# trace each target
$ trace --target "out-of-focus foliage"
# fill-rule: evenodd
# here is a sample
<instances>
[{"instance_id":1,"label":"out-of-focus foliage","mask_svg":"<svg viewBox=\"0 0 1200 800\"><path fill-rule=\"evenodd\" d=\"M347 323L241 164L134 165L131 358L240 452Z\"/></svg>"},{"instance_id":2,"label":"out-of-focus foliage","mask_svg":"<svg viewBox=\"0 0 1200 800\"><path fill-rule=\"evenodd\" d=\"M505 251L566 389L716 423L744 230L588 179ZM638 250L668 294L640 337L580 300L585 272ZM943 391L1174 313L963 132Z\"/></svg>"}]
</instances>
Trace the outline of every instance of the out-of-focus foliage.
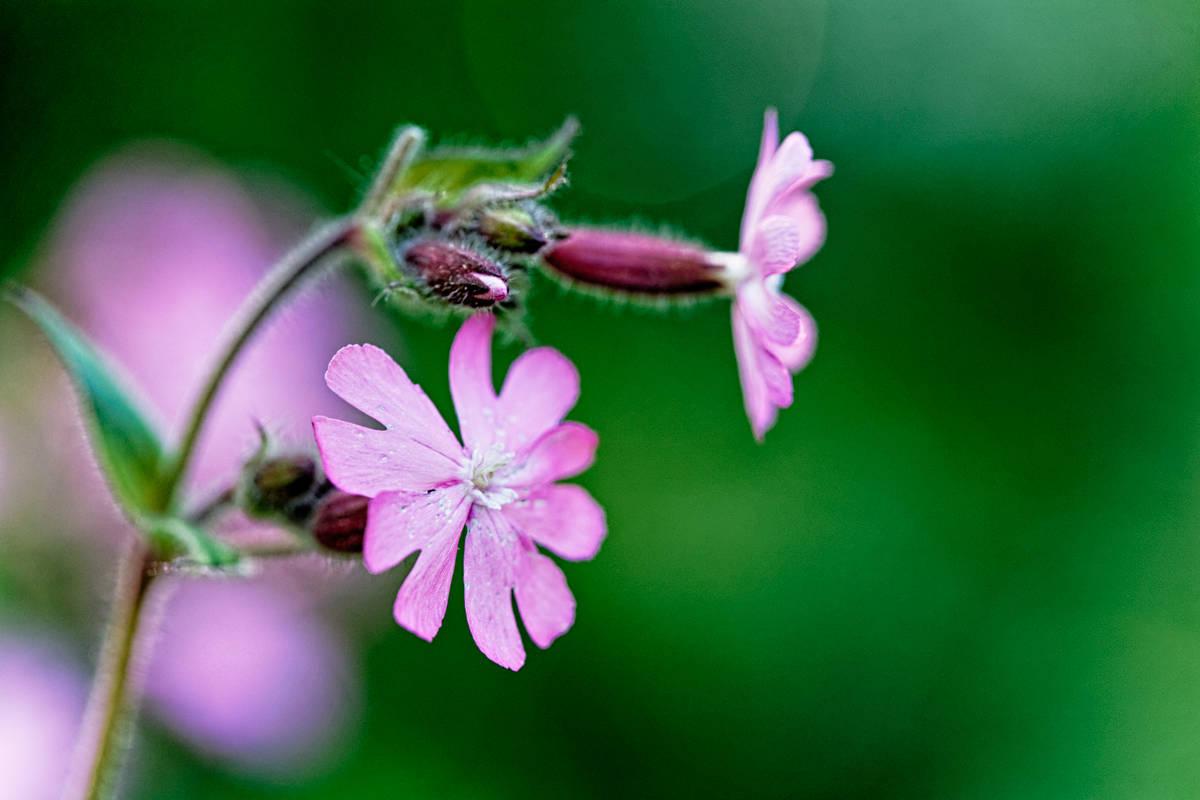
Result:
<instances>
[{"instance_id":1,"label":"out-of-focus foliage","mask_svg":"<svg viewBox=\"0 0 1200 800\"><path fill-rule=\"evenodd\" d=\"M151 724L137 760L136 796L192 798L599 797L1190 797L1200 792L1200 131L1200 9L1192 2L771 2L453 3L267 3L6 3L0 11L0 264L6 273L39 282L25 267L59 201L91 162L131 138L176 136L255 176L285 176L337 211L349 208L396 123L414 122L457 145L544 137L571 112L582 121L569 187L552 200L567 221L666 223L732 250L765 104L779 106L783 131L801 129L838 171L817 190L830 225L827 245L785 283L821 325L816 359L796 380L796 401L759 447L752 441L741 405L725 304L657 315L598 306L539 282L530 303L532 332L578 364L584 392L572 416L600 432L598 462L580 481L606 506L611 532L596 561L563 566L579 604L575 628L513 675L492 665L474 648L462 613L460 577L441 633L428 645L391 624L387 598L400 576L377 577L378 597L340 599L366 663L367 707L358 746L328 774L279 787L232 775ZM39 382L19 381L39 344L10 308L0 310L0 427L15 476L0 514L0 614L78 632L80 653L95 643L98 596L79 599L75 581L108 566L66 554L29 506L54 494L32 482L46 458L21 432ZM410 324L399 359L445 413L451 410L445 372L452 331Z\"/></svg>"}]
</instances>

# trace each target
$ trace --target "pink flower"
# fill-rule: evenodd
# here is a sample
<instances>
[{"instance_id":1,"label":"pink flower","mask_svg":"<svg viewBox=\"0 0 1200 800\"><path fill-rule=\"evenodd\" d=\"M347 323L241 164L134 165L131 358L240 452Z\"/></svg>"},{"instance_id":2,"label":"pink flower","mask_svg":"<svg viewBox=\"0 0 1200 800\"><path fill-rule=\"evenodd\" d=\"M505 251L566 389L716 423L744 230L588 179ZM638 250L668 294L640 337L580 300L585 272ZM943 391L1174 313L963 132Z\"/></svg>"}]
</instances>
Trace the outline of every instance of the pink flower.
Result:
<instances>
[{"instance_id":1,"label":"pink flower","mask_svg":"<svg viewBox=\"0 0 1200 800\"><path fill-rule=\"evenodd\" d=\"M736 294L732 309L733 333L746 410L756 439L761 440L777 419L777 409L790 406L794 396L791 376L810 361L816 345L816 325L810 314L790 297L780 292L783 274L812 257L825 241L825 220L810 189L816 182L833 174L829 161L814 161L810 145L803 135L794 131L779 145L777 112L771 107L765 113L764 130L757 167L751 181L742 223L738 253L723 257Z\"/></svg>"},{"instance_id":2,"label":"pink flower","mask_svg":"<svg viewBox=\"0 0 1200 800\"><path fill-rule=\"evenodd\" d=\"M49 800L60 796L65 781L74 744L84 712L86 696L86 679L79 669L59 652L60 648L52 642L2 635L0 639L0 800Z\"/></svg>"},{"instance_id":3,"label":"pink flower","mask_svg":"<svg viewBox=\"0 0 1200 800\"><path fill-rule=\"evenodd\" d=\"M450 386L465 445L461 446L429 399L381 349L368 345L344 347L332 360L325 378L333 392L387 426L382 432L323 417L313 418L314 431L328 477L341 490L370 497L363 558L370 573L385 572L419 549L420 554L398 594L393 613L399 624L427 641L435 637L445 614L460 534L467 525L464 562L465 612L474 640L487 658L515 671L524 664L525 654L512 609L513 591L529 638L544 650L574 622L575 601L557 564L537 550L538 543L568 561L593 558L607 530L603 510L581 486L554 484L590 467L599 437L582 424L560 421L579 399L579 375L573 364L553 348L530 349L514 362L498 397L491 380L491 337L495 319L485 314L468 318L457 335L450 354Z\"/></svg>"},{"instance_id":4,"label":"pink flower","mask_svg":"<svg viewBox=\"0 0 1200 800\"><path fill-rule=\"evenodd\" d=\"M297 200L280 192L273 208L260 203L231 176L180 145L153 142L132 147L99 163L81 180L58 215L46 255L73 316L84 330L127 371L166 421L165 429L175 435L218 349L228 320L281 252L272 233L272 221L289 240L303 229ZM281 433L307 434L307 423L315 413L337 413L340 404L328 395L319 377L330 355L349 338L350 302L336 286L330 291L305 295L257 338L234 368L203 435L191 482L200 488L229 478L258 443L258 421Z\"/></svg>"},{"instance_id":5,"label":"pink flower","mask_svg":"<svg viewBox=\"0 0 1200 800\"><path fill-rule=\"evenodd\" d=\"M262 581L247 582L185 581L175 589L149 664L146 686L147 698L158 717L182 737L241 771L279 777L316 774L333 763L355 720L359 700L354 671L340 638L314 614L302 594Z\"/></svg>"}]
</instances>

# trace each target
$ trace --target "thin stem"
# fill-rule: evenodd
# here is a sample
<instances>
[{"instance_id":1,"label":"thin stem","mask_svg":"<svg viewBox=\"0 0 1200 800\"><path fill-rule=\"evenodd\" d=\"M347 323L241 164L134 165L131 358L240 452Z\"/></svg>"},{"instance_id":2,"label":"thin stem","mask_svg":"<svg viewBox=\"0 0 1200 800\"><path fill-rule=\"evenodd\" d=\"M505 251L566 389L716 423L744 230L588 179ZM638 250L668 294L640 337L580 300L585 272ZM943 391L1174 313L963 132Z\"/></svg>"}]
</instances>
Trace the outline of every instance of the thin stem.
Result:
<instances>
[{"instance_id":1,"label":"thin stem","mask_svg":"<svg viewBox=\"0 0 1200 800\"><path fill-rule=\"evenodd\" d=\"M244 303L232 322L232 334L190 414L180 446L166 475L165 507L169 507L173 502L194 450L208 413L222 383L244 346L285 296L293 289L328 256L352 238L358 229L358 223L349 219L337 221L323 228L296 248L273 269Z\"/></svg>"},{"instance_id":2,"label":"thin stem","mask_svg":"<svg viewBox=\"0 0 1200 800\"><path fill-rule=\"evenodd\" d=\"M131 685L131 660L149 589L158 572L158 565L145 545L139 541L129 552L123 564L93 686L69 777L63 795L63 800L103 800L115 791L122 761L132 733L132 718L137 707L136 693Z\"/></svg>"},{"instance_id":3,"label":"thin stem","mask_svg":"<svg viewBox=\"0 0 1200 800\"><path fill-rule=\"evenodd\" d=\"M416 126L405 126L398 130L389 146L387 154L370 188L360 204L358 214L369 218L377 215L392 190L397 178L412 162L425 143L425 132Z\"/></svg>"}]
</instances>

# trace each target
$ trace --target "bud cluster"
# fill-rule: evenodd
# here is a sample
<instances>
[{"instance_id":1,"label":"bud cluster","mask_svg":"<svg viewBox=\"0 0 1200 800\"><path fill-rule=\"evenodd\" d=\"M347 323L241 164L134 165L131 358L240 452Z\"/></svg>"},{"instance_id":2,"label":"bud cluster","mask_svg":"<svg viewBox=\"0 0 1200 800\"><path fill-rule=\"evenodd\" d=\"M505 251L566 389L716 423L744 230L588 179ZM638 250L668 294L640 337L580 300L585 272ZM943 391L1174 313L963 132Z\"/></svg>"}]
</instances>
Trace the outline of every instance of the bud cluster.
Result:
<instances>
[{"instance_id":1,"label":"bud cluster","mask_svg":"<svg viewBox=\"0 0 1200 800\"><path fill-rule=\"evenodd\" d=\"M293 531L309 536L324 550L340 553L361 553L366 524L367 497L343 493L318 473L316 461L306 454L289 454L267 457L261 451L246 464L235 497L236 504L250 516L283 524Z\"/></svg>"},{"instance_id":2,"label":"bud cluster","mask_svg":"<svg viewBox=\"0 0 1200 800\"><path fill-rule=\"evenodd\" d=\"M539 202L565 183L565 161L578 123L571 119L548 140L517 150L472 148L437 148L427 152L423 150L424 134L419 131L399 134L364 207L372 242L359 242L361 252L385 293L410 311L469 312L481 309L503 312L519 312L532 258L559 236L557 218Z\"/></svg>"}]
</instances>

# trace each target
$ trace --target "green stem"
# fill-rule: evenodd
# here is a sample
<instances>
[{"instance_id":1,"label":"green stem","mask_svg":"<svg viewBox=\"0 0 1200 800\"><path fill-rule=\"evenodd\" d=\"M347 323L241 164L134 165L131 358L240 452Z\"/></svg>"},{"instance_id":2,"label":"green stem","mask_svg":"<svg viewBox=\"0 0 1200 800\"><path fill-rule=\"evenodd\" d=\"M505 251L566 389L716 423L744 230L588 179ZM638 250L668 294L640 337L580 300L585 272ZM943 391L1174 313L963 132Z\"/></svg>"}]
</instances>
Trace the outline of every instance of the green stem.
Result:
<instances>
[{"instance_id":1,"label":"green stem","mask_svg":"<svg viewBox=\"0 0 1200 800\"><path fill-rule=\"evenodd\" d=\"M272 270L244 303L232 322L232 334L192 410L180 445L165 475L163 505L165 510L173 506L209 411L226 376L244 347L285 296L330 255L355 237L360 225L350 218L329 224L297 247Z\"/></svg>"},{"instance_id":2,"label":"green stem","mask_svg":"<svg viewBox=\"0 0 1200 800\"><path fill-rule=\"evenodd\" d=\"M141 541L128 554L123 565L99 662L71 771L62 800L102 800L112 796L116 789L122 761L133 731L132 723L137 704L137 693L131 685L131 661L150 587L158 573L158 563Z\"/></svg>"},{"instance_id":3,"label":"green stem","mask_svg":"<svg viewBox=\"0 0 1200 800\"><path fill-rule=\"evenodd\" d=\"M130 668L149 589L163 565L147 545L140 543L131 552L124 565L74 761L63 796L64 800L107 800L116 789L120 769L132 735L137 699ZM161 510L173 508L204 423L222 384L242 350L280 302L332 254L343 246L356 241L360 223L351 218L329 224L301 244L272 269L242 306L231 324L231 335L192 410L179 447L164 474Z\"/></svg>"}]
</instances>

